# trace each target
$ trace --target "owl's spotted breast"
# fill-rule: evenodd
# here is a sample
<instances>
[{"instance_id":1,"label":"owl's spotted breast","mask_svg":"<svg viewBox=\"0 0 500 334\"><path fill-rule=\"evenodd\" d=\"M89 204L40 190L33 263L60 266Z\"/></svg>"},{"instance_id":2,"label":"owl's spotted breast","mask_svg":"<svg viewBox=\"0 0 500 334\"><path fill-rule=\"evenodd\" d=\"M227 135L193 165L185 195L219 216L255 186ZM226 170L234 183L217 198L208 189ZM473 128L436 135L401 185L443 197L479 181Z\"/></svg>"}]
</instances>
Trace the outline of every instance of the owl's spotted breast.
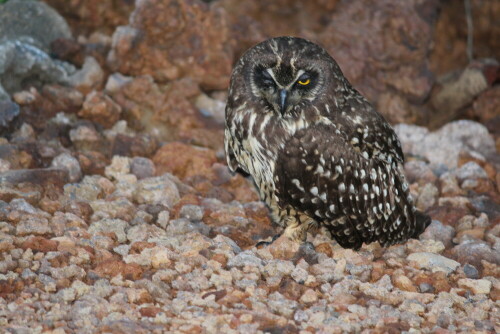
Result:
<instances>
[{"instance_id":1,"label":"owl's spotted breast","mask_svg":"<svg viewBox=\"0 0 500 334\"><path fill-rule=\"evenodd\" d=\"M304 240L309 229L321 225L342 247L359 248L364 243L377 241L386 246L418 236L430 222L430 218L415 210L402 169L404 158L399 141L391 127L349 83L345 78L335 60L321 47L304 39L288 37L281 37L268 40L248 50L235 66L232 74L226 112L225 146L228 165L233 171L239 168L253 176L261 198L269 206L274 221L284 228L284 233L293 239Z\"/></svg>"}]
</instances>

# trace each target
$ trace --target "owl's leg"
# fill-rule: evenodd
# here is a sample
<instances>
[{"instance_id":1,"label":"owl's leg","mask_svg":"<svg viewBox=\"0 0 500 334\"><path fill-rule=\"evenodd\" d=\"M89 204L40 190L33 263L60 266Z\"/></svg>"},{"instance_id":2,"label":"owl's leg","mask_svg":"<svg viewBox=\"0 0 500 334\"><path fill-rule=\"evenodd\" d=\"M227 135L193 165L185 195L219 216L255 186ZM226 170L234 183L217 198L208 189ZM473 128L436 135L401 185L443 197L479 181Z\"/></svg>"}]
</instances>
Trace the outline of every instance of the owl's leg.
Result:
<instances>
[{"instance_id":1,"label":"owl's leg","mask_svg":"<svg viewBox=\"0 0 500 334\"><path fill-rule=\"evenodd\" d=\"M289 217L291 218L286 226L285 231L284 229L283 234L291 240L302 243L306 241L307 237L307 224L301 223L300 219L298 219L294 217Z\"/></svg>"},{"instance_id":2,"label":"owl's leg","mask_svg":"<svg viewBox=\"0 0 500 334\"><path fill-rule=\"evenodd\" d=\"M284 226L286 226L284 230L280 233L275 235L270 242L266 241L261 241L256 244L256 247L270 246L271 244L282 236L290 240L297 242L304 243L307 237L307 230L305 225L300 223L298 219L288 216L286 219Z\"/></svg>"},{"instance_id":3,"label":"owl's leg","mask_svg":"<svg viewBox=\"0 0 500 334\"><path fill-rule=\"evenodd\" d=\"M305 243L307 238L307 232L318 224L311 218L303 213L297 212L292 208L289 208L282 210L276 208L272 212L272 216L278 224L284 228L282 232L274 236L270 242L262 241L257 243L255 247L269 246L280 237L283 236L293 241L301 243Z\"/></svg>"},{"instance_id":4,"label":"owl's leg","mask_svg":"<svg viewBox=\"0 0 500 334\"><path fill-rule=\"evenodd\" d=\"M288 210L282 210L275 206L271 212L273 219L279 226L284 228L282 231L274 236L271 241L260 241L255 245L259 248L265 246L269 246L283 235L292 240L296 240L298 239L290 236L291 231L290 226L298 226L296 217L289 215L290 211Z\"/></svg>"}]
</instances>

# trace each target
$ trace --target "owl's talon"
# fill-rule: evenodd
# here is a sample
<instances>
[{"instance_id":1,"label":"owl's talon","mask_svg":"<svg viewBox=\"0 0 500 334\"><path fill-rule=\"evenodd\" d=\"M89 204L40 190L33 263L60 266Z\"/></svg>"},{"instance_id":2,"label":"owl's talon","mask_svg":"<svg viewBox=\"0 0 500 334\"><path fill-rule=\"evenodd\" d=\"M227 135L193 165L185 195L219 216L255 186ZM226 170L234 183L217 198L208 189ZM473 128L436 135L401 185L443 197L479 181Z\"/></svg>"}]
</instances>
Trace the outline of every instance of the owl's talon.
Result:
<instances>
[{"instance_id":1,"label":"owl's talon","mask_svg":"<svg viewBox=\"0 0 500 334\"><path fill-rule=\"evenodd\" d=\"M260 241L256 244L256 248L261 248L269 246L281 236L281 234L277 234L272 237L271 241Z\"/></svg>"}]
</instances>

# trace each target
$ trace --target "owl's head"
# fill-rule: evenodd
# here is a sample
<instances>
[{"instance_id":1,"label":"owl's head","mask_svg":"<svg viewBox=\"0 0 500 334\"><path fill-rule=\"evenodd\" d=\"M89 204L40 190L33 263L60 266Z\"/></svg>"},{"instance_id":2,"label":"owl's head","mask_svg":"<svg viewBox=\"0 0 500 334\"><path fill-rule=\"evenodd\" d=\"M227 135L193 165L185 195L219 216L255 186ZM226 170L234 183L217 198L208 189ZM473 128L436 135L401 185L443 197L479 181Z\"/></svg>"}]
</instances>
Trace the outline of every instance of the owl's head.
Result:
<instances>
[{"instance_id":1,"label":"owl's head","mask_svg":"<svg viewBox=\"0 0 500 334\"><path fill-rule=\"evenodd\" d=\"M335 86L335 81L340 82L343 77L339 67L333 59L323 48L305 39L292 37L277 37L265 41L255 46L246 52L240 60L238 70L243 72L243 78L247 92L266 106L266 109L279 114L285 117L305 104L313 102L320 97L327 87ZM340 73L340 79L336 73Z\"/></svg>"}]
</instances>

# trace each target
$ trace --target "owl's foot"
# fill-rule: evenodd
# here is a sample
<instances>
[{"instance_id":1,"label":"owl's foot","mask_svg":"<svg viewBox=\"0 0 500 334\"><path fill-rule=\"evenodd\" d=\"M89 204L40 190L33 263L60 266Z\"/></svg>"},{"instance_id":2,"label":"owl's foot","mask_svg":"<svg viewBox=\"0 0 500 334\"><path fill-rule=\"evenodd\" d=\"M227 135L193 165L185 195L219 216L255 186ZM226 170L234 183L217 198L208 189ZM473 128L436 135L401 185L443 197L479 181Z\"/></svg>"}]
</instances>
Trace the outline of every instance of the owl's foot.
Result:
<instances>
[{"instance_id":1,"label":"owl's foot","mask_svg":"<svg viewBox=\"0 0 500 334\"><path fill-rule=\"evenodd\" d=\"M277 234L272 237L271 241L260 241L256 244L256 248L261 248L269 246L276 240L281 236L281 234Z\"/></svg>"}]
</instances>

